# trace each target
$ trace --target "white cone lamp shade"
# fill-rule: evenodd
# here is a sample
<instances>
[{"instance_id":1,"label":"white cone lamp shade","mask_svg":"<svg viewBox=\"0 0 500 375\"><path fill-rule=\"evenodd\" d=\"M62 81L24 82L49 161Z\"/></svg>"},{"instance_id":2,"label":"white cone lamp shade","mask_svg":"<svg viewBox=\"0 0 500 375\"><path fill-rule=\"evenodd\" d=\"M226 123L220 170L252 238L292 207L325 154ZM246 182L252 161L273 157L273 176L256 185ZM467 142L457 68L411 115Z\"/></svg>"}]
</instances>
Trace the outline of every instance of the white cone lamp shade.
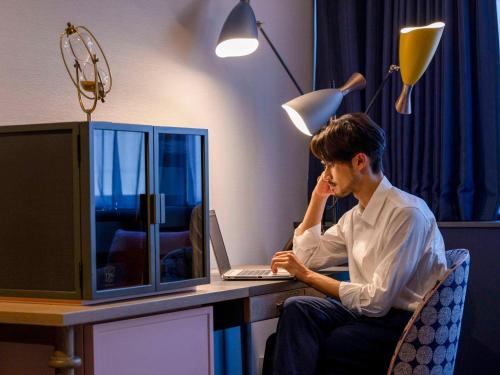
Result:
<instances>
[{"instance_id":1,"label":"white cone lamp shade","mask_svg":"<svg viewBox=\"0 0 500 375\"><path fill-rule=\"evenodd\" d=\"M282 105L282 108L286 111L294 125L305 135L311 136L327 123L330 117L334 115L342 102L344 96L354 90L359 90L365 87L366 82L363 76L358 73L354 73L349 79L340 89L324 89L311 92L298 97Z\"/></svg>"},{"instance_id":2,"label":"white cone lamp shade","mask_svg":"<svg viewBox=\"0 0 500 375\"><path fill-rule=\"evenodd\" d=\"M344 95L339 89L324 89L311 92L298 97L282 105L282 108L286 111L294 125L304 134L311 136L322 126L326 123L331 116L336 112L342 101Z\"/></svg>"},{"instance_id":3,"label":"white cone lamp shade","mask_svg":"<svg viewBox=\"0 0 500 375\"><path fill-rule=\"evenodd\" d=\"M402 114L411 114L411 102L410 100L412 88L421 77L426 70L435 53L440 41L445 25L443 22L437 22L421 27L406 27L400 30L399 60L401 77L404 85L400 96L397 101L395 106L397 111Z\"/></svg>"},{"instance_id":4,"label":"white cone lamp shade","mask_svg":"<svg viewBox=\"0 0 500 375\"><path fill-rule=\"evenodd\" d=\"M227 18L222 28L216 48L215 52L217 56L222 58L227 57L233 57L249 55L257 49L259 44L257 26L255 15L251 7L247 1L240 1L233 9Z\"/></svg>"}]
</instances>

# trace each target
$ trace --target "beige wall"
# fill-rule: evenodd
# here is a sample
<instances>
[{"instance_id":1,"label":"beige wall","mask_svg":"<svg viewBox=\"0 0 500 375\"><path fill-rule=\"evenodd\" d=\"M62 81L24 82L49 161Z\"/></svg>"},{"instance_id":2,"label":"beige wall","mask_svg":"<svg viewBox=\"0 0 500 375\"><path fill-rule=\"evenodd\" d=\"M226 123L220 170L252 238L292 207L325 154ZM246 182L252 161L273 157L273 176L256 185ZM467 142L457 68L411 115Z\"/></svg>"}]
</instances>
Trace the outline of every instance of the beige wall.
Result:
<instances>
[{"instance_id":1,"label":"beige wall","mask_svg":"<svg viewBox=\"0 0 500 375\"><path fill-rule=\"evenodd\" d=\"M217 211L231 260L234 264L249 262L267 262L273 252L283 244L291 230L291 221L301 219L306 203L307 139L292 128L280 106L284 102L296 96L297 92L262 37L259 49L250 57L235 59L219 59L213 54L220 27L237 0L21 0L1 0L0 5L2 20L0 24L0 125L23 124L83 120L85 116L79 107L74 88L63 66L58 49L58 39L67 21L86 26L96 35L109 60L113 76L113 89L105 104L99 104L92 119L119 122L209 128L210 207ZM264 21L266 30L305 90L309 91L312 83L312 2L308 0L252 0L257 19Z\"/></svg>"}]
</instances>

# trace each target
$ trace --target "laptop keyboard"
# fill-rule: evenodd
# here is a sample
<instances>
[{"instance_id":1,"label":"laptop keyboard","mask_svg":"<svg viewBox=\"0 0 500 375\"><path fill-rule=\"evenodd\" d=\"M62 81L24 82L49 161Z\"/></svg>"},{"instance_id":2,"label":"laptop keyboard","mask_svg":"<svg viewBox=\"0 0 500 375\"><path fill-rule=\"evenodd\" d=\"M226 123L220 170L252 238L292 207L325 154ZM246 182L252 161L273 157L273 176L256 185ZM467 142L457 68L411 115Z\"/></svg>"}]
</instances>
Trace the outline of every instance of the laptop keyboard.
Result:
<instances>
[{"instance_id":1,"label":"laptop keyboard","mask_svg":"<svg viewBox=\"0 0 500 375\"><path fill-rule=\"evenodd\" d=\"M236 275L239 276L260 276L269 274L270 270L264 270L260 269L262 270L242 270Z\"/></svg>"}]
</instances>

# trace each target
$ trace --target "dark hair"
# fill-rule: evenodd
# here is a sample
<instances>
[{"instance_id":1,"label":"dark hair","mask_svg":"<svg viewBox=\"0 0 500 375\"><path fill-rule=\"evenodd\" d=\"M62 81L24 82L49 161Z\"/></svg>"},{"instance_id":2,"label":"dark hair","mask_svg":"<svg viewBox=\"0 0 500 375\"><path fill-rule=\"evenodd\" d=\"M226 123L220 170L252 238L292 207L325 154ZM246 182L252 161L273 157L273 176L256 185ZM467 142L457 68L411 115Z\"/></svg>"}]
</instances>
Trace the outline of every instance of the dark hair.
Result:
<instances>
[{"instance_id":1,"label":"dark hair","mask_svg":"<svg viewBox=\"0 0 500 375\"><path fill-rule=\"evenodd\" d=\"M370 158L372 171L376 173L383 170L382 163L382 157L385 147L385 131L380 127L367 115L363 113L353 113L344 115L339 118L334 120L330 120L329 124L320 129L312 138L310 144L310 150L317 158L325 162L350 162L357 153L364 153Z\"/></svg>"}]
</instances>

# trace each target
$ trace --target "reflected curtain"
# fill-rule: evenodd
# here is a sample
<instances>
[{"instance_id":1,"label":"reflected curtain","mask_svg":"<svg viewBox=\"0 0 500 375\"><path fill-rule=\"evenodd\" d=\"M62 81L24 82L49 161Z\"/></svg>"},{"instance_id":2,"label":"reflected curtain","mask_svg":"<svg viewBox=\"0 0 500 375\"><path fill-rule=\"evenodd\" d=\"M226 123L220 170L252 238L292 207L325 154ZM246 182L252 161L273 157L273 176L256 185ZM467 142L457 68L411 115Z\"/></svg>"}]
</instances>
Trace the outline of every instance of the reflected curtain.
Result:
<instances>
[{"instance_id":1,"label":"reflected curtain","mask_svg":"<svg viewBox=\"0 0 500 375\"><path fill-rule=\"evenodd\" d=\"M159 148L160 152L159 171L160 191L166 193L166 201L168 205L187 206L195 206L201 204L202 200L202 158L201 137L197 136L175 135L169 134L159 136Z\"/></svg>"},{"instance_id":2,"label":"reflected curtain","mask_svg":"<svg viewBox=\"0 0 500 375\"><path fill-rule=\"evenodd\" d=\"M105 210L114 209L137 209L139 195L145 193L145 145L143 133L111 130L95 130L94 135L94 176L95 202L96 208Z\"/></svg>"},{"instance_id":3,"label":"reflected curtain","mask_svg":"<svg viewBox=\"0 0 500 375\"><path fill-rule=\"evenodd\" d=\"M500 202L500 142L499 47L496 5L494 0L380 0L376 1L356 0L317 0L317 40L316 89L330 87L332 80L339 86L354 72L358 71L366 76L367 90L348 94L337 114L363 111L383 78L389 66L398 63L399 30L405 26L425 25L439 20L447 23L440 44L425 74L416 85L412 94L413 114L408 116L399 115L393 108L402 86L399 73L393 74L369 114L386 131L387 147L384 157L385 174L394 185L424 199L439 221L495 220ZM309 175L309 192L311 192L322 166L311 155ZM340 200L339 207L342 214L357 203L352 198Z\"/></svg>"},{"instance_id":4,"label":"reflected curtain","mask_svg":"<svg viewBox=\"0 0 500 375\"><path fill-rule=\"evenodd\" d=\"M191 205L200 205L202 201L202 178L199 177L202 176L202 160L201 137L197 136L191 136L186 138L187 169L187 202Z\"/></svg>"}]
</instances>

